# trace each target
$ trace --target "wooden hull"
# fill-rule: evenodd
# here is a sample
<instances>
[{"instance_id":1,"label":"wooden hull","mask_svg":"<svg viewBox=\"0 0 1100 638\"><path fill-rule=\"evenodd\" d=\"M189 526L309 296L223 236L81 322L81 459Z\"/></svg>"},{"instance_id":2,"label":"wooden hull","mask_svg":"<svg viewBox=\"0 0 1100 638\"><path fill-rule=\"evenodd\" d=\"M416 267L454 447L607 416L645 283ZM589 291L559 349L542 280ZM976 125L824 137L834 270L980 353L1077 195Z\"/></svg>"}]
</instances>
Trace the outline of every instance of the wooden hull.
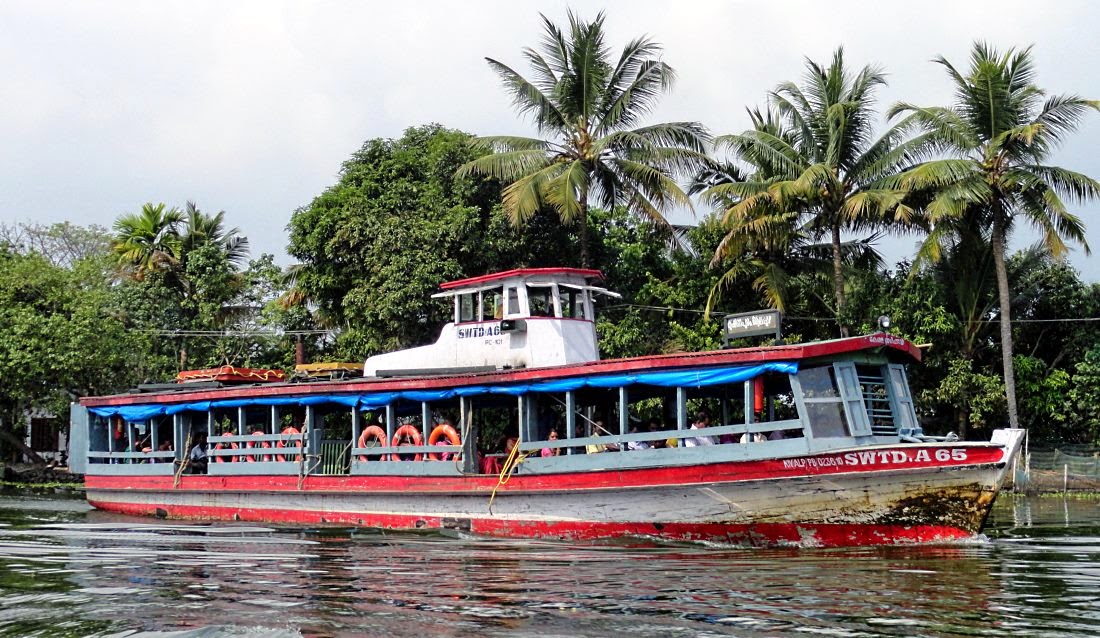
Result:
<instances>
[{"instance_id":1,"label":"wooden hull","mask_svg":"<svg viewBox=\"0 0 1100 638\"><path fill-rule=\"evenodd\" d=\"M753 546L792 545L818 547L954 541L979 534L1020 438L1018 431L991 443L872 446L790 458L551 474L517 474L500 487L496 476L181 476L86 476L88 499L96 507L115 512L177 518L254 521L274 523L351 525L396 529L452 528L494 536L581 539L634 535L689 541L712 541Z\"/></svg>"}]
</instances>

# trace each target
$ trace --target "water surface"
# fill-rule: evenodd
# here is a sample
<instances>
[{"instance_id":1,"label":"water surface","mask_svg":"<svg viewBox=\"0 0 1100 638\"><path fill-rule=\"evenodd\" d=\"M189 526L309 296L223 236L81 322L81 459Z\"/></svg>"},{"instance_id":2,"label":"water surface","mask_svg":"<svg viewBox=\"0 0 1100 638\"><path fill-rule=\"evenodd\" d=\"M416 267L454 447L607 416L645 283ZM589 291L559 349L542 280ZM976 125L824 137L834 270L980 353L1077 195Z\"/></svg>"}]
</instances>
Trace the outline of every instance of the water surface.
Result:
<instances>
[{"instance_id":1,"label":"water surface","mask_svg":"<svg viewBox=\"0 0 1100 638\"><path fill-rule=\"evenodd\" d=\"M645 636L1100 636L1100 501L1053 498L1001 499L994 512L987 539L951 546L822 550L757 550L698 544L666 544L638 539L598 545L484 539L452 534L388 533L361 530L276 528L245 524L202 524L127 517L90 510L81 499L8 492L0 494L0 636L479 636L490 635L536 637L627 634Z\"/></svg>"}]
</instances>

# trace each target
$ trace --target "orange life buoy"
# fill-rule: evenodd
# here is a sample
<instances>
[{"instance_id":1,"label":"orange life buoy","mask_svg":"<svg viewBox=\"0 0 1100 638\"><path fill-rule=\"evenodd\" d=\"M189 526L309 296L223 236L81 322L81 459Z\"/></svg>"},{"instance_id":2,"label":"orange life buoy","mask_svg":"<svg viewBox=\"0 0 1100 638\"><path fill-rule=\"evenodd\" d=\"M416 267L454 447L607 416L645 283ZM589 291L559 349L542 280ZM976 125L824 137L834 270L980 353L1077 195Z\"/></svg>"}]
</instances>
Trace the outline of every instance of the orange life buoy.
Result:
<instances>
[{"instance_id":1,"label":"orange life buoy","mask_svg":"<svg viewBox=\"0 0 1100 638\"><path fill-rule=\"evenodd\" d=\"M225 449L239 449L239 445L234 442L228 442L226 443L217 443L214 447L214 449L219 451ZM235 462L239 457L231 456L214 455L214 462L218 463L225 462ZM226 437L230 437L235 436L232 432L226 432L221 436Z\"/></svg>"},{"instance_id":2,"label":"orange life buoy","mask_svg":"<svg viewBox=\"0 0 1100 638\"><path fill-rule=\"evenodd\" d=\"M391 447L400 447L401 439L407 436L412 440L412 445L420 447L423 443L423 438L419 430L414 426L410 424L406 424L397 429L391 442ZM423 454L417 452L414 456L413 461L419 461L423 459ZM408 460L401 458L396 454L392 454L389 460Z\"/></svg>"},{"instance_id":3,"label":"orange life buoy","mask_svg":"<svg viewBox=\"0 0 1100 638\"><path fill-rule=\"evenodd\" d=\"M371 425L362 431L357 442L357 447L361 448L376 447L368 445L372 440L378 443L377 447L386 447L386 435L384 430L380 427L376 425ZM371 457L364 455L360 455L356 458L360 461L369 461ZM387 460L387 456L383 455L378 458L383 461Z\"/></svg>"},{"instance_id":4,"label":"orange life buoy","mask_svg":"<svg viewBox=\"0 0 1100 638\"><path fill-rule=\"evenodd\" d=\"M460 436L453 426L448 423L442 423L434 428L431 433L428 440L428 446L434 446L441 438L446 438L449 444L453 446L461 446L461 441ZM428 456L430 460L441 460L443 453L429 453Z\"/></svg>"},{"instance_id":5,"label":"orange life buoy","mask_svg":"<svg viewBox=\"0 0 1100 638\"><path fill-rule=\"evenodd\" d=\"M256 456L250 454L243 457L246 462L253 462L261 459L264 462L269 462L273 459L270 455ZM258 447L267 448L271 448L271 443L264 441L259 443L249 442L244 445L248 449L252 449ZM250 436L263 436L267 433L258 430L252 432Z\"/></svg>"},{"instance_id":6,"label":"orange life buoy","mask_svg":"<svg viewBox=\"0 0 1100 638\"><path fill-rule=\"evenodd\" d=\"M297 448L300 452L302 445L302 441L295 441L289 444L283 440L279 440L276 446L278 448ZM281 435L295 435L300 434L300 431L296 428L292 426L288 426L282 430ZM281 454L277 454L275 458L279 462L285 462L287 457ZM299 462L303 459L300 453L294 459L295 462Z\"/></svg>"}]
</instances>

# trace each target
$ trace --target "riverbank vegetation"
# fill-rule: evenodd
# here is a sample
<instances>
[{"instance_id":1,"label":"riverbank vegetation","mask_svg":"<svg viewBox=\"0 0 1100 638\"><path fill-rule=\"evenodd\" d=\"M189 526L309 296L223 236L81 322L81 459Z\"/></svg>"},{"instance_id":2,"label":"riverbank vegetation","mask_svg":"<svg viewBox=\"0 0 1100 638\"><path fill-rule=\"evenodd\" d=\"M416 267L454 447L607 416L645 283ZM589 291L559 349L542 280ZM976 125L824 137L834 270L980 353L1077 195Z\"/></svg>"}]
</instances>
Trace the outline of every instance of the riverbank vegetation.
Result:
<instances>
[{"instance_id":1,"label":"riverbank vegetation","mask_svg":"<svg viewBox=\"0 0 1100 638\"><path fill-rule=\"evenodd\" d=\"M616 53L605 41L602 15L589 23L572 14L565 29L546 19L542 46L522 52L533 73L528 80L503 62L489 59L520 114L531 118L542 138L480 137L439 124L412 125L399 139L370 139L342 165L337 182L290 215L287 251L297 263L283 270L269 254L249 259L246 230L227 227L232 215L155 202L119 216L114 228L20 225L0 228L0 312L8 329L0 348L0 434L8 451L24 448L17 433L28 410L43 410L63 418L75 397L125 390L142 381L169 381L179 369L226 364L289 368L299 341L307 359L358 361L375 353L433 341L450 310L430 297L444 281L517 267L582 266L598 268L623 299L599 309L598 329L604 358L717 348L720 315L768 307L781 308L788 342L873 332L880 314L893 317L892 331L924 346L925 364L910 370L927 430L978 438L1011 421L1031 429L1033 442L1100 444L1100 333L1100 285L1085 281L1063 259L1071 244L1085 249L1084 222L1072 209L1100 194L1094 179L1050 163L1051 155L1098 103L1075 96L1046 96L1039 87L1029 51L976 45L966 67L939 60L957 94L951 105L876 104L885 71L851 62L839 48L827 62L807 61L804 77L778 82L750 111L751 129L712 137L699 122L646 123L646 115L676 77L653 39L638 38ZM897 264L884 263L877 245L891 234L911 237L919 249ZM1009 242L1025 225L1039 230L1040 243L1011 252ZM677 226L670 221L693 206L697 223Z\"/></svg>"}]
</instances>

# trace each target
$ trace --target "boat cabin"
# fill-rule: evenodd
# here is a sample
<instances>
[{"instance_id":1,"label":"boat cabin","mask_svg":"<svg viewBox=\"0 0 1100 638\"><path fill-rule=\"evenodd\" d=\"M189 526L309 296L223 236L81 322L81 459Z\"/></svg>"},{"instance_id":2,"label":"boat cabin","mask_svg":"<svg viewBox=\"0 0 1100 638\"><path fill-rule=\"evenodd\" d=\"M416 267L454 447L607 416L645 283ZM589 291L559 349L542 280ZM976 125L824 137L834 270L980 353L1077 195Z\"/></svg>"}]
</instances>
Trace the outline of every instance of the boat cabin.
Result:
<instances>
[{"instance_id":1,"label":"boat cabin","mask_svg":"<svg viewBox=\"0 0 1100 638\"><path fill-rule=\"evenodd\" d=\"M618 294L594 285L603 276L599 271L574 268L535 268L513 270L445 283L434 297L453 300L453 318L443 328L435 344L370 357L365 362L364 377L384 377L545 367L583 363L599 360L594 318L596 294L618 298Z\"/></svg>"}]
</instances>

